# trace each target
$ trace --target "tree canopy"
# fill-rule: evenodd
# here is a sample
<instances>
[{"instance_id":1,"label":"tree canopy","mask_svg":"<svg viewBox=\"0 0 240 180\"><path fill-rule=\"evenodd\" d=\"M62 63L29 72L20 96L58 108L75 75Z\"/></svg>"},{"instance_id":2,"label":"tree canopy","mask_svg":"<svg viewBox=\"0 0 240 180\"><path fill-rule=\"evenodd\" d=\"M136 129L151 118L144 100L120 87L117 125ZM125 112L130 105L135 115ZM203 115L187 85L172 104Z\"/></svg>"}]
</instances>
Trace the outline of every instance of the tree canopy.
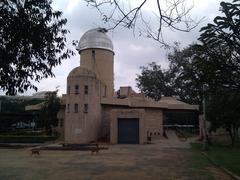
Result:
<instances>
[{"instance_id":1,"label":"tree canopy","mask_svg":"<svg viewBox=\"0 0 240 180\"><path fill-rule=\"evenodd\" d=\"M237 131L240 126L239 106L240 100L240 96L239 92L240 88L240 7L239 0L233 0L232 3L228 2L220 2L220 10L223 16L218 16L214 18L213 22L202 28L201 29L201 34L199 38L202 44L201 45L203 51L206 55L201 62L202 66L205 70L206 82L210 90L207 95L208 100L207 103L207 120L211 122L212 131L220 127L226 128L232 140L232 146L234 143L237 135Z\"/></svg>"},{"instance_id":2,"label":"tree canopy","mask_svg":"<svg viewBox=\"0 0 240 180\"><path fill-rule=\"evenodd\" d=\"M15 95L18 93L22 93L32 88L37 90L37 86L33 82L39 82L41 79L49 77L54 77L52 70L55 66L61 64L61 61L70 57L74 52L66 47L66 35L69 31L63 27L67 23L67 19L61 18L63 12L59 11L54 11L51 6L52 0L27 0L23 1L19 0L2 0L0 3L0 35L1 39L0 44L0 89L4 91L9 95Z\"/></svg>"},{"instance_id":3,"label":"tree canopy","mask_svg":"<svg viewBox=\"0 0 240 180\"><path fill-rule=\"evenodd\" d=\"M156 100L160 100L162 95L166 96L170 96L174 95L174 90L173 90L171 81L172 79L171 74L168 73L168 71L162 70L160 65L156 65L158 64L154 63L155 62L148 64L148 66L144 66L140 67L142 70L142 71L140 75L137 75L136 82L137 80L137 87L147 96L152 98Z\"/></svg>"},{"instance_id":4,"label":"tree canopy","mask_svg":"<svg viewBox=\"0 0 240 180\"><path fill-rule=\"evenodd\" d=\"M220 10L223 14L223 16L218 16L214 18L213 24L209 24L202 28L201 27L200 43L191 45L181 50L177 44L168 56L169 64L169 68L163 71L162 71L160 66L155 63L149 64L148 67L140 68L143 70L137 79L138 86L145 94L158 100L165 94L165 87L168 86L170 94L177 96L179 99L192 104L200 104L204 96L207 100L207 120L211 122L211 130L214 130L220 127L226 128L232 140L233 145L237 135L237 131L240 126L240 117L239 112L240 96L239 92L240 88L240 7L239 0L233 0L232 3L221 2L220 5L221 6ZM208 87L205 93L202 88L204 84ZM170 79L166 79L166 77L171 77Z\"/></svg>"},{"instance_id":5,"label":"tree canopy","mask_svg":"<svg viewBox=\"0 0 240 180\"><path fill-rule=\"evenodd\" d=\"M212 24L211 22L206 26L201 28L200 32L201 32L199 39L201 41L204 52L207 54L207 57L203 63L208 67L209 71L208 75L209 79L213 79L212 83L214 83L215 88L240 89L240 27L240 7L239 0L233 0L233 3L223 2L220 3L220 10L223 15L215 17Z\"/></svg>"},{"instance_id":6,"label":"tree canopy","mask_svg":"<svg viewBox=\"0 0 240 180\"><path fill-rule=\"evenodd\" d=\"M171 84L169 93L177 96L182 100L189 103L195 103L200 104L202 99L202 87L205 83L208 87L208 92L212 93L218 89L230 89L235 90L240 89L240 53L240 38L239 34L240 30L240 4L235 0L231 3L226 3L224 2L220 3L221 7L220 9L224 16L217 16L214 20L214 24L209 24L201 29L201 34L199 38L200 42L199 44L193 44L183 49L180 49L177 43L172 52L168 54L169 68L163 72L159 69L160 67L153 69L151 66L142 68L142 73L137 77L138 86L143 92L147 92L146 95L153 93L159 93L159 96L164 95L163 90L165 86ZM158 91L151 87L147 88L147 87L150 82L152 82L156 85L161 82L161 87L158 87ZM158 76L167 75L172 78L165 80L163 77L160 81ZM150 73L148 68L152 68ZM144 82L148 79L148 83ZM151 81L149 81L149 80L151 75ZM152 79L155 76L155 80Z\"/></svg>"},{"instance_id":7,"label":"tree canopy","mask_svg":"<svg viewBox=\"0 0 240 180\"><path fill-rule=\"evenodd\" d=\"M136 82L137 80L137 87L146 95L155 99L156 100L160 100L162 96L177 96L181 100L188 103L193 104L200 104L202 100L202 86L205 81L205 77L204 70L201 66L201 59L202 54L201 47L195 44L190 45L184 49L180 49L179 44L176 44L172 52L168 54L169 66L167 69L163 70L162 71L161 66L155 63L151 63L146 66L140 67L142 71L140 75L137 75Z\"/></svg>"}]
</instances>

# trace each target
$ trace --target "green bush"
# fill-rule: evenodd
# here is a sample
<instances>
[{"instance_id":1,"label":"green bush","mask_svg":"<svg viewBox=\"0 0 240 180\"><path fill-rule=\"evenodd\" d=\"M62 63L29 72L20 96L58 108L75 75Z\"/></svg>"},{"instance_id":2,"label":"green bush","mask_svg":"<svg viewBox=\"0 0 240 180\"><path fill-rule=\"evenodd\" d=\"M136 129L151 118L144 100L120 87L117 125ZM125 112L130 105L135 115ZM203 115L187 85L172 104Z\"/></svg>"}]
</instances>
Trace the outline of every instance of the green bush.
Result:
<instances>
[{"instance_id":1,"label":"green bush","mask_svg":"<svg viewBox=\"0 0 240 180\"><path fill-rule=\"evenodd\" d=\"M44 135L44 132L42 131L37 131L27 130L23 129L25 130L19 130L11 132L12 131L6 132L2 132L1 131L0 136L39 136Z\"/></svg>"},{"instance_id":2,"label":"green bush","mask_svg":"<svg viewBox=\"0 0 240 180\"><path fill-rule=\"evenodd\" d=\"M47 141L52 141L57 139L57 136L11 136L13 135L9 136L5 136L1 135L0 138L0 143L43 143Z\"/></svg>"}]
</instances>

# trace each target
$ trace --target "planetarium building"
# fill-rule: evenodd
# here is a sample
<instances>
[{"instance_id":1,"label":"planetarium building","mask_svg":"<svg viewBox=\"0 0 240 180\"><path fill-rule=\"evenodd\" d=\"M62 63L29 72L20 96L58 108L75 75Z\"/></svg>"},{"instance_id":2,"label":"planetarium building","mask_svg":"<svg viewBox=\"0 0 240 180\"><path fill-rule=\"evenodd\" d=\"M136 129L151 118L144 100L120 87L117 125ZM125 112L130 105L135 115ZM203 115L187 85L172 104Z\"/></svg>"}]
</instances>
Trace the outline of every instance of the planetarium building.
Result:
<instances>
[{"instance_id":1,"label":"planetarium building","mask_svg":"<svg viewBox=\"0 0 240 180\"><path fill-rule=\"evenodd\" d=\"M74 144L88 143L102 139L108 140L113 144L121 143L134 144L143 144L147 142L148 137L155 137L162 136L171 116L171 112L174 113L188 112L196 115L198 111L198 107L184 103L172 97L163 97L159 102L146 97L141 93L134 92L130 86L122 86L118 91L114 92L114 50L112 41L107 35L107 31L103 27L90 30L83 34L79 42L77 49L80 55L80 65L72 70L67 77L67 82L66 93L64 96L64 108L61 115L64 122L64 139L65 143ZM190 124L197 125L198 121Z\"/></svg>"}]
</instances>

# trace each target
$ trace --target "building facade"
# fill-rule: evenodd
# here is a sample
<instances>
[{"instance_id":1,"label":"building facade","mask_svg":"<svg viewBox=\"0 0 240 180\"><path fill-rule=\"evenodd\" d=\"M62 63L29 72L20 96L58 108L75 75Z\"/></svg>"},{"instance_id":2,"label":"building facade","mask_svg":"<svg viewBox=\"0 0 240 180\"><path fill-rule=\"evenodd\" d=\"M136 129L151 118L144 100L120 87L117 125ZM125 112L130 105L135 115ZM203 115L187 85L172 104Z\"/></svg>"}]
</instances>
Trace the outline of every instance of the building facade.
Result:
<instances>
[{"instance_id":1,"label":"building facade","mask_svg":"<svg viewBox=\"0 0 240 180\"><path fill-rule=\"evenodd\" d=\"M64 123L64 139L65 143L74 144L81 144L96 141L103 138L109 140L112 144L123 143L144 144L149 136L162 136L164 129L164 112L167 110L182 110L196 112L198 111L198 107L181 102L171 97L164 97L158 102L144 96L143 94L134 92L129 86L122 87L116 92L114 92L114 56L113 43L107 35L107 31L102 28L98 28L87 31L81 38L77 49L80 55L80 66L73 69L69 74L67 78L67 91L64 97L65 106Z\"/></svg>"}]
</instances>

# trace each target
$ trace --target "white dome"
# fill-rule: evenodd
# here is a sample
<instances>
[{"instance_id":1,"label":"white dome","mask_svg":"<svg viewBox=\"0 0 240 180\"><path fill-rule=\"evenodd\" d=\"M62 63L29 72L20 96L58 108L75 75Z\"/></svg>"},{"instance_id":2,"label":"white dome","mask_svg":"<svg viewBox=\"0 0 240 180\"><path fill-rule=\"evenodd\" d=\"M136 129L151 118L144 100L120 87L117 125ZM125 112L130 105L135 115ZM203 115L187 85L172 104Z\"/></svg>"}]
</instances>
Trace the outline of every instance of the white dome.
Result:
<instances>
[{"instance_id":1,"label":"white dome","mask_svg":"<svg viewBox=\"0 0 240 180\"><path fill-rule=\"evenodd\" d=\"M97 29L92 29L83 34L83 35L80 40L78 45L77 49L79 52L85 49L94 48L104 49L109 50L113 52L113 44L109 37L106 34L107 30L103 28L95 28Z\"/></svg>"}]
</instances>

